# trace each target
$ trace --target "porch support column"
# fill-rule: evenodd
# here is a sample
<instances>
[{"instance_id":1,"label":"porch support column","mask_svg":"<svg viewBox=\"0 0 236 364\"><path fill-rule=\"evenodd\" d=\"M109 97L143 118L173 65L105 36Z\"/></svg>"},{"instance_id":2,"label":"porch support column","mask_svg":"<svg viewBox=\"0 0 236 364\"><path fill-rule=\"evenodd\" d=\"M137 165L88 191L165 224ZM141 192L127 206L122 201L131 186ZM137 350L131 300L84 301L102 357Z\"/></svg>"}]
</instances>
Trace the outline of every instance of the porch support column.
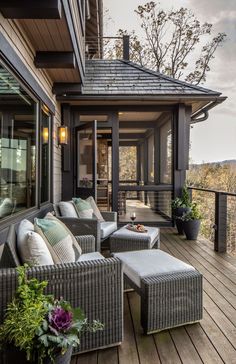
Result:
<instances>
[{"instance_id":1,"label":"porch support column","mask_svg":"<svg viewBox=\"0 0 236 364\"><path fill-rule=\"evenodd\" d=\"M177 111L175 115L174 126L174 198L181 195L182 189L186 179L186 172L189 168L189 145L190 129L191 107L183 104L179 104Z\"/></svg>"},{"instance_id":2,"label":"porch support column","mask_svg":"<svg viewBox=\"0 0 236 364\"><path fill-rule=\"evenodd\" d=\"M112 210L118 212L118 202L119 182L119 122L118 113L114 113L111 115L112 123Z\"/></svg>"},{"instance_id":3,"label":"porch support column","mask_svg":"<svg viewBox=\"0 0 236 364\"><path fill-rule=\"evenodd\" d=\"M73 147L74 143L72 133L72 127L71 112L70 105L68 104L63 104L62 107L62 125L67 126L68 128L68 144L66 145L61 146L62 150L62 200L70 200L74 195L74 191L73 168ZM57 134L57 129L56 132Z\"/></svg>"}]
</instances>

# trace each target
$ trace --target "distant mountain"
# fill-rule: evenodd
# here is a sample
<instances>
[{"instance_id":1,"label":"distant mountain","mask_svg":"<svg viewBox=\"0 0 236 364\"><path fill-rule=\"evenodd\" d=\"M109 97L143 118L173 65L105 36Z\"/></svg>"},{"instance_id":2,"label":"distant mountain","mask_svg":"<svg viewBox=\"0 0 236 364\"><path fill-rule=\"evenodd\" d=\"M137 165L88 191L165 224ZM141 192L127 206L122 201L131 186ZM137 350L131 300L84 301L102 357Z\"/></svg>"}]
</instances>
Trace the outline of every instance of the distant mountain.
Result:
<instances>
[{"instance_id":1,"label":"distant mountain","mask_svg":"<svg viewBox=\"0 0 236 364\"><path fill-rule=\"evenodd\" d=\"M233 160L227 160L216 162L209 162L198 164L190 164L190 168L199 168L205 165L213 166L222 165L220 166L229 165L233 170L235 169L236 171L236 159L231 159Z\"/></svg>"}]
</instances>

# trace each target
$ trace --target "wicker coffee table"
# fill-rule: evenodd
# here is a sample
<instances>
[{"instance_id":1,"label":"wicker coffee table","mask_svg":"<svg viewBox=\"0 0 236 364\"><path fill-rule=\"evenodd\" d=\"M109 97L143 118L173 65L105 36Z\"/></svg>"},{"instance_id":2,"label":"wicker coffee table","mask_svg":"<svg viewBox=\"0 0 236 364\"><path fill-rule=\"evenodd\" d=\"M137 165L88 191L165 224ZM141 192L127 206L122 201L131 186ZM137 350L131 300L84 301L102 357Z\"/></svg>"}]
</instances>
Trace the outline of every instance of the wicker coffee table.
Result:
<instances>
[{"instance_id":1,"label":"wicker coffee table","mask_svg":"<svg viewBox=\"0 0 236 364\"><path fill-rule=\"evenodd\" d=\"M144 226L147 232L143 233L132 231L127 229L127 225L122 227L115 232L110 236L110 249L111 253L128 251L148 249L156 248L160 248L160 229L155 227Z\"/></svg>"},{"instance_id":2,"label":"wicker coffee table","mask_svg":"<svg viewBox=\"0 0 236 364\"><path fill-rule=\"evenodd\" d=\"M135 251L119 253L115 253L114 256L120 259L123 264L124 274L129 284L141 297L141 324L145 333L150 334L154 332L186 324L193 323L202 319L203 306L202 299L203 290L202 283L202 275L193 267L160 250L153 249L151 250Z\"/></svg>"}]
</instances>

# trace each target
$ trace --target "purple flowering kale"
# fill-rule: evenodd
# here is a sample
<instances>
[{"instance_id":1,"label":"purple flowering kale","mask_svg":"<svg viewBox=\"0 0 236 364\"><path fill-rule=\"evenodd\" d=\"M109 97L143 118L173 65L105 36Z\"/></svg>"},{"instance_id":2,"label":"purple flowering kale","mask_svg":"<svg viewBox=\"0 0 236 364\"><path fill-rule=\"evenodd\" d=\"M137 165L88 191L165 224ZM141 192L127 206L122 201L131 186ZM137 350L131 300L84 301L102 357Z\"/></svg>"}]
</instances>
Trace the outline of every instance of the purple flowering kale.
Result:
<instances>
[{"instance_id":1,"label":"purple flowering kale","mask_svg":"<svg viewBox=\"0 0 236 364\"><path fill-rule=\"evenodd\" d=\"M50 315L49 316L49 323L52 329L53 329L59 332L66 331L71 328L73 316L72 313L72 312L64 310L62 307L56 307L56 308L52 310Z\"/></svg>"}]
</instances>

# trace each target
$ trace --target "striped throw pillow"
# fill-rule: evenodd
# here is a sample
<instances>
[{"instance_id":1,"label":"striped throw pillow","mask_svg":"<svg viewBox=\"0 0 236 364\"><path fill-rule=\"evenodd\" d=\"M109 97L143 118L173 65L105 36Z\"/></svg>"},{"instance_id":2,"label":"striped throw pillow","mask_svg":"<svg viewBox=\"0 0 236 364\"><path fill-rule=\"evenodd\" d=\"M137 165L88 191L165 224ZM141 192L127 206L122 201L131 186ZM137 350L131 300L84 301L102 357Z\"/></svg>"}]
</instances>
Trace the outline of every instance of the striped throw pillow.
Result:
<instances>
[{"instance_id":1,"label":"striped throw pillow","mask_svg":"<svg viewBox=\"0 0 236 364\"><path fill-rule=\"evenodd\" d=\"M74 198L72 199L77 213L79 218L93 218L93 211L92 207L89 202L80 198Z\"/></svg>"},{"instance_id":2,"label":"striped throw pillow","mask_svg":"<svg viewBox=\"0 0 236 364\"><path fill-rule=\"evenodd\" d=\"M73 262L77 261L82 253L82 251L78 243L73 235L67 227L59 220L53 216L47 216L47 218L41 219L36 218L34 222L35 231L41 235L47 245L52 257L55 264L62 263L66 263Z\"/></svg>"}]
</instances>

